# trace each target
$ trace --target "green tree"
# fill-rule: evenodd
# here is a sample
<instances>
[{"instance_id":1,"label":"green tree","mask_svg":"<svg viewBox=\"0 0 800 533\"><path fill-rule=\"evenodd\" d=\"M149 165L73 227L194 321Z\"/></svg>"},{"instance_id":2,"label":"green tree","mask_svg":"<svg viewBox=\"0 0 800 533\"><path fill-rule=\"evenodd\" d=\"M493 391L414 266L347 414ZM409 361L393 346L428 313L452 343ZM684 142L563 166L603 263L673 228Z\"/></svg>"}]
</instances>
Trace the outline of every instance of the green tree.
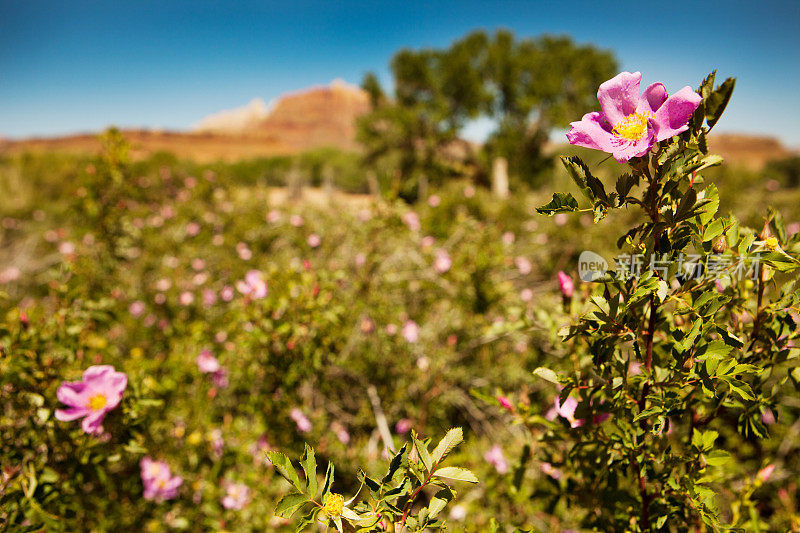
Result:
<instances>
[{"instance_id":1,"label":"green tree","mask_svg":"<svg viewBox=\"0 0 800 533\"><path fill-rule=\"evenodd\" d=\"M517 40L508 30L500 30L491 36L483 31L472 32L445 49L400 50L390 61L395 89L393 99L383 98L384 92L372 73L365 77L363 86L371 96L374 111L361 121L360 139L366 148L365 162L393 176L395 192L412 198L420 177L435 182L456 174L485 179L494 157L507 157L512 176L532 184L538 174L551 163L542 153L553 128L566 127L571 119L595 108L595 87L615 74L617 67L613 54L590 45L577 45L568 37L545 37ZM459 137L470 121L482 117L490 119L497 125L479 152Z\"/></svg>"}]
</instances>

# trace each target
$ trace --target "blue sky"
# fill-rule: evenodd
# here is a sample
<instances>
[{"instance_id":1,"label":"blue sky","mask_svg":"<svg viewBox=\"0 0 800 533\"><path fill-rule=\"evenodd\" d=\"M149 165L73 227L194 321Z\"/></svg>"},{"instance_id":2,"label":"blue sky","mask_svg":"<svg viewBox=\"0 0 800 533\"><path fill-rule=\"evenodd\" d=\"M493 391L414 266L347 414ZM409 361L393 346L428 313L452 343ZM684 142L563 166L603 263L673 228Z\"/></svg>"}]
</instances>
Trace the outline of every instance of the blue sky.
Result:
<instances>
[{"instance_id":1,"label":"blue sky","mask_svg":"<svg viewBox=\"0 0 800 533\"><path fill-rule=\"evenodd\" d=\"M450 2L311 1L253 2L160 0L156 1L0 1L0 136L18 137L98 130L109 124L184 129L211 112L241 106L257 96L268 101L284 92L329 82L337 77L357 84L367 70L375 70L384 82L389 82L388 61L400 47L445 46L472 29L510 28L520 37L547 33L571 35L576 41L614 50L624 70L643 72L643 84L663 80L671 92L687 85L696 86L709 71L717 68L721 77L738 76L737 88L729 110L717 130L775 135L791 146L800 146L800 2L795 0L614 2L589 1L547 2Z\"/></svg>"}]
</instances>

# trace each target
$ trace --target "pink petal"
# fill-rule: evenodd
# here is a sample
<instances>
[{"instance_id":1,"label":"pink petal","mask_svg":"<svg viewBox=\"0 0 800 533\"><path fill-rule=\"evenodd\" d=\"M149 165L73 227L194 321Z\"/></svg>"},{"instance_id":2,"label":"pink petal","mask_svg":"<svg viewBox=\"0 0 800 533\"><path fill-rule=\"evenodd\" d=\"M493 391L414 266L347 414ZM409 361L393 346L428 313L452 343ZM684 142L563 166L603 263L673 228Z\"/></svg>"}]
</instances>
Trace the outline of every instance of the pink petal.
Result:
<instances>
[{"instance_id":1,"label":"pink petal","mask_svg":"<svg viewBox=\"0 0 800 533\"><path fill-rule=\"evenodd\" d=\"M639 99L639 89L641 78L641 72L630 73L628 72L622 72L613 78L601 84L598 90L597 96L604 115L611 125L615 125L627 116L636 112L637 106Z\"/></svg>"},{"instance_id":2,"label":"pink petal","mask_svg":"<svg viewBox=\"0 0 800 533\"><path fill-rule=\"evenodd\" d=\"M668 95L665 86L661 83L657 82L652 84L645 89L639 101L636 111L638 113L647 115L656 112L668 98Z\"/></svg>"},{"instance_id":3,"label":"pink petal","mask_svg":"<svg viewBox=\"0 0 800 533\"><path fill-rule=\"evenodd\" d=\"M88 382L97 380L101 380L105 379L106 375L110 373L114 373L114 367L110 365L96 365L88 368L84 371L83 376L83 381L88 383Z\"/></svg>"},{"instance_id":4,"label":"pink petal","mask_svg":"<svg viewBox=\"0 0 800 533\"><path fill-rule=\"evenodd\" d=\"M103 410L91 412L83 421L82 424L82 428L85 432L89 434L93 434L98 433L102 431L102 421L104 417L106 411Z\"/></svg>"},{"instance_id":5,"label":"pink petal","mask_svg":"<svg viewBox=\"0 0 800 533\"><path fill-rule=\"evenodd\" d=\"M86 408L78 407L71 407L68 409L57 409L54 414L56 419L62 421L72 421L84 416L86 416L89 412Z\"/></svg>"},{"instance_id":6,"label":"pink petal","mask_svg":"<svg viewBox=\"0 0 800 533\"><path fill-rule=\"evenodd\" d=\"M635 141L631 141L615 138L615 146L611 151L616 161L623 164L633 157L639 157L647 154L654 141L655 133L652 128L648 127L648 131L646 136Z\"/></svg>"},{"instance_id":7,"label":"pink petal","mask_svg":"<svg viewBox=\"0 0 800 533\"><path fill-rule=\"evenodd\" d=\"M692 115L699 105L703 98L700 95L693 91L691 87L687 86L676 93L670 96L656 112L653 121L656 127L656 141L661 141L681 133L688 129L688 122Z\"/></svg>"},{"instance_id":8,"label":"pink petal","mask_svg":"<svg viewBox=\"0 0 800 533\"><path fill-rule=\"evenodd\" d=\"M82 382L64 382L59 387L57 391L57 397L60 402L70 406L80 407L85 406L86 402L85 396L86 388L86 384Z\"/></svg>"},{"instance_id":9,"label":"pink petal","mask_svg":"<svg viewBox=\"0 0 800 533\"><path fill-rule=\"evenodd\" d=\"M602 114L598 112L592 112L584 115L581 120L570 124L571 128L566 136L570 144L600 150L611 153L615 145L615 138L612 133L604 128L604 120Z\"/></svg>"}]
</instances>

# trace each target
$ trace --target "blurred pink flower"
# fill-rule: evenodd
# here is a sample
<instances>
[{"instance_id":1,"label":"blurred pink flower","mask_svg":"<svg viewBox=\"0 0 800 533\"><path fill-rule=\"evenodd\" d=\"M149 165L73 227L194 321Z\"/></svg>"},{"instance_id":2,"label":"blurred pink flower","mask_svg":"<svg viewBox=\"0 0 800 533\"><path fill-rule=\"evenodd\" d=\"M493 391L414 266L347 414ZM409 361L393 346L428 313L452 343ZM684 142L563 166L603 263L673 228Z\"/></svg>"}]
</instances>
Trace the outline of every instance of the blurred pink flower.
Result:
<instances>
[{"instance_id":1,"label":"blurred pink flower","mask_svg":"<svg viewBox=\"0 0 800 533\"><path fill-rule=\"evenodd\" d=\"M167 278L161 278L156 282L155 287L158 291L164 292L170 289L172 285L172 281Z\"/></svg>"},{"instance_id":2,"label":"blurred pink flower","mask_svg":"<svg viewBox=\"0 0 800 533\"><path fill-rule=\"evenodd\" d=\"M250 494L250 490L248 486L242 483L226 483L226 495L221 500L223 507L230 510L240 510L249 502Z\"/></svg>"},{"instance_id":3,"label":"blurred pink flower","mask_svg":"<svg viewBox=\"0 0 800 533\"><path fill-rule=\"evenodd\" d=\"M793 222L786 225L786 232L787 236L791 236L797 233L800 233L800 223L798 222Z\"/></svg>"},{"instance_id":4,"label":"blurred pink flower","mask_svg":"<svg viewBox=\"0 0 800 533\"><path fill-rule=\"evenodd\" d=\"M252 257L252 252L249 248L246 243L239 242L236 247L239 257L244 261L249 261Z\"/></svg>"},{"instance_id":5,"label":"blurred pink flower","mask_svg":"<svg viewBox=\"0 0 800 533\"><path fill-rule=\"evenodd\" d=\"M271 449L266 436L262 434L249 448L249 453L253 456L254 464L271 466L271 463L267 457L266 452Z\"/></svg>"},{"instance_id":6,"label":"blurred pink flower","mask_svg":"<svg viewBox=\"0 0 800 533\"><path fill-rule=\"evenodd\" d=\"M507 231L502 234L502 240L503 244L508 245L512 245L515 241L515 235L512 231Z\"/></svg>"},{"instance_id":7,"label":"blurred pink flower","mask_svg":"<svg viewBox=\"0 0 800 533\"><path fill-rule=\"evenodd\" d=\"M145 305L141 300L136 300L130 304L129 309L129 313L134 317L139 317L145 310Z\"/></svg>"},{"instance_id":8,"label":"blurred pink flower","mask_svg":"<svg viewBox=\"0 0 800 533\"><path fill-rule=\"evenodd\" d=\"M336 435L339 441L344 444L348 444L350 440L350 436L345 427L340 423L336 421L331 423L330 428Z\"/></svg>"},{"instance_id":9,"label":"blurred pink flower","mask_svg":"<svg viewBox=\"0 0 800 533\"><path fill-rule=\"evenodd\" d=\"M207 288L202 290L202 295L203 305L206 307L210 307L214 305L217 301L217 294L213 289Z\"/></svg>"},{"instance_id":10,"label":"blurred pink flower","mask_svg":"<svg viewBox=\"0 0 800 533\"><path fill-rule=\"evenodd\" d=\"M366 255L363 253L358 253L355 257L355 265L359 268L364 266L366 262Z\"/></svg>"},{"instance_id":11,"label":"blurred pink flower","mask_svg":"<svg viewBox=\"0 0 800 533\"><path fill-rule=\"evenodd\" d=\"M761 417L762 422L767 425L771 425L775 423L776 419L774 413L771 409L768 408L767 407Z\"/></svg>"},{"instance_id":12,"label":"blurred pink flower","mask_svg":"<svg viewBox=\"0 0 800 533\"><path fill-rule=\"evenodd\" d=\"M297 426L298 431L303 432L307 432L311 430L313 426L309 420L299 408L295 407L290 411L290 416L295 422Z\"/></svg>"},{"instance_id":13,"label":"blurred pink flower","mask_svg":"<svg viewBox=\"0 0 800 533\"><path fill-rule=\"evenodd\" d=\"M281 212L277 210L271 210L267 213L266 217L266 221L270 223L276 223L280 221L282 217Z\"/></svg>"},{"instance_id":14,"label":"blurred pink flower","mask_svg":"<svg viewBox=\"0 0 800 533\"><path fill-rule=\"evenodd\" d=\"M307 238L307 243L310 247L315 248L321 245L321 240L320 236L315 233L311 233Z\"/></svg>"},{"instance_id":15,"label":"blurred pink flower","mask_svg":"<svg viewBox=\"0 0 800 533\"><path fill-rule=\"evenodd\" d=\"M428 197L428 205L431 207L437 207L441 204L441 199L439 195L434 194Z\"/></svg>"},{"instance_id":16,"label":"blurred pink flower","mask_svg":"<svg viewBox=\"0 0 800 533\"><path fill-rule=\"evenodd\" d=\"M557 480L563 477L563 473L558 469L554 467L548 462L544 462L540 464L540 470L545 474Z\"/></svg>"},{"instance_id":17,"label":"blurred pink flower","mask_svg":"<svg viewBox=\"0 0 800 533\"><path fill-rule=\"evenodd\" d=\"M71 255L75 253L76 249L74 243L67 241L62 241L58 247L59 252L64 255Z\"/></svg>"},{"instance_id":18,"label":"blurred pink flower","mask_svg":"<svg viewBox=\"0 0 800 533\"><path fill-rule=\"evenodd\" d=\"M195 297L193 293L188 291L183 291L179 296L179 303L183 306L187 306L191 305L194 301Z\"/></svg>"},{"instance_id":19,"label":"blurred pink flower","mask_svg":"<svg viewBox=\"0 0 800 533\"><path fill-rule=\"evenodd\" d=\"M403 418L396 423L395 430L398 434L404 434L408 432L413 426L412 421L407 418Z\"/></svg>"},{"instance_id":20,"label":"blurred pink flower","mask_svg":"<svg viewBox=\"0 0 800 533\"><path fill-rule=\"evenodd\" d=\"M567 214L563 213L557 213L554 217L554 222L557 226L561 227L565 225L566 225L569 220L569 216Z\"/></svg>"},{"instance_id":21,"label":"blurred pink flower","mask_svg":"<svg viewBox=\"0 0 800 533\"><path fill-rule=\"evenodd\" d=\"M410 343L414 343L418 341L419 335L419 327L417 323L411 320L407 320L403 326L402 330L402 334L406 341Z\"/></svg>"},{"instance_id":22,"label":"blurred pink flower","mask_svg":"<svg viewBox=\"0 0 800 533\"><path fill-rule=\"evenodd\" d=\"M367 317L363 317L361 321L360 328L363 334L368 334L374 332L375 323L371 318Z\"/></svg>"},{"instance_id":23,"label":"blurred pink flower","mask_svg":"<svg viewBox=\"0 0 800 533\"><path fill-rule=\"evenodd\" d=\"M216 371L211 374L212 384L217 387L223 389L229 387L228 371L225 367L221 367Z\"/></svg>"},{"instance_id":24,"label":"blurred pink flower","mask_svg":"<svg viewBox=\"0 0 800 533\"><path fill-rule=\"evenodd\" d=\"M572 278L568 275L562 271L558 271L558 277L559 285L562 295L567 299L572 299L574 292L574 284Z\"/></svg>"},{"instance_id":25,"label":"blurred pink flower","mask_svg":"<svg viewBox=\"0 0 800 533\"><path fill-rule=\"evenodd\" d=\"M420 230L421 226L418 214L413 211L409 211L402 215L402 221L410 230L415 232Z\"/></svg>"},{"instance_id":26,"label":"blurred pink flower","mask_svg":"<svg viewBox=\"0 0 800 533\"><path fill-rule=\"evenodd\" d=\"M205 262L203 259L199 258L194 258L196 259L193 259L191 264L192 268L196 271L200 271L204 269L205 267Z\"/></svg>"},{"instance_id":27,"label":"blurred pink flower","mask_svg":"<svg viewBox=\"0 0 800 533\"><path fill-rule=\"evenodd\" d=\"M467 185L463 190L463 195L467 198L471 198L475 196L476 192L476 191L475 187L471 185Z\"/></svg>"},{"instance_id":28,"label":"blurred pink flower","mask_svg":"<svg viewBox=\"0 0 800 533\"><path fill-rule=\"evenodd\" d=\"M109 365L100 365L87 368L82 375L82 380L78 382L62 382L57 391L57 400L70 407L66 409L56 409L55 414L56 419L63 421L70 421L85 417L82 423L82 429L87 433L102 433L102 421L106 413L115 408L120 402L127 383L127 377L125 373L115 371L114 367Z\"/></svg>"},{"instance_id":29,"label":"blurred pink flower","mask_svg":"<svg viewBox=\"0 0 800 533\"><path fill-rule=\"evenodd\" d=\"M507 473L509 469L509 465L505 457L501 445L495 445L484 454L484 459L495 467L496 471L501 475Z\"/></svg>"},{"instance_id":30,"label":"blurred pink flower","mask_svg":"<svg viewBox=\"0 0 800 533\"><path fill-rule=\"evenodd\" d=\"M200 372L207 373L212 373L216 372L220 369L220 365L218 361L211 351L205 349L200 351L200 352L196 358L196 363Z\"/></svg>"},{"instance_id":31,"label":"blurred pink flower","mask_svg":"<svg viewBox=\"0 0 800 533\"><path fill-rule=\"evenodd\" d=\"M193 237L199 234L201 227L198 223L194 222L191 222L186 226L185 231L187 236Z\"/></svg>"},{"instance_id":32,"label":"blurred pink flower","mask_svg":"<svg viewBox=\"0 0 800 533\"><path fill-rule=\"evenodd\" d=\"M533 291L528 288L524 288L520 293L520 297L523 302L530 302L533 298Z\"/></svg>"},{"instance_id":33,"label":"blurred pink flower","mask_svg":"<svg viewBox=\"0 0 800 533\"><path fill-rule=\"evenodd\" d=\"M163 501L175 498L178 493L178 488L183 484L183 479L179 476L173 476L167 463L162 461L154 461L148 456L144 456L140 462L141 477L144 487L144 492L143 496L147 500Z\"/></svg>"},{"instance_id":34,"label":"blurred pink flower","mask_svg":"<svg viewBox=\"0 0 800 533\"><path fill-rule=\"evenodd\" d=\"M220 292L220 297L224 302L229 302L233 299L235 294L233 287L229 286L225 286Z\"/></svg>"},{"instance_id":35,"label":"blurred pink flower","mask_svg":"<svg viewBox=\"0 0 800 533\"><path fill-rule=\"evenodd\" d=\"M776 464L771 464L758 471L757 475L757 479L763 482L767 482L771 476L776 467Z\"/></svg>"},{"instance_id":36,"label":"blurred pink flower","mask_svg":"<svg viewBox=\"0 0 800 533\"><path fill-rule=\"evenodd\" d=\"M386 332L389 336L393 336L397 334L398 330L398 326L394 324L391 323L386 326L385 330Z\"/></svg>"},{"instance_id":37,"label":"blurred pink flower","mask_svg":"<svg viewBox=\"0 0 800 533\"><path fill-rule=\"evenodd\" d=\"M304 220L302 216L295 214L294 214L290 216L289 221L291 225L296 227L300 227L304 225Z\"/></svg>"},{"instance_id":38,"label":"blurred pink flower","mask_svg":"<svg viewBox=\"0 0 800 533\"><path fill-rule=\"evenodd\" d=\"M245 276L244 281L238 281L236 285L239 292L254 299L260 299L265 297L268 293L267 285L263 278L263 274L258 270L249 270Z\"/></svg>"},{"instance_id":39,"label":"blurred pink flower","mask_svg":"<svg viewBox=\"0 0 800 533\"><path fill-rule=\"evenodd\" d=\"M19 279L21 273L18 267L13 266L7 268L0 273L0 284L8 283Z\"/></svg>"},{"instance_id":40,"label":"blurred pink flower","mask_svg":"<svg viewBox=\"0 0 800 533\"><path fill-rule=\"evenodd\" d=\"M432 247L435 243L435 238L432 236L425 236L420 239L420 247L424 249L426 249Z\"/></svg>"},{"instance_id":41,"label":"blurred pink flower","mask_svg":"<svg viewBox=\"0 0 800 533\"><path fill-rule=\"evenodd\" d=\"M521 274L525 275L529 274L532 270L532 264L527 258L522 256L517 256L514 261L517 268Z\"/></svg>"},{"instance_id":42,"label":"blurred pink flower","mask_svg":"<svg viewBox=\"0 0 800 533\"><path fill-rule=\"evenodd\" d=\"M510 411L514 411L514 407L511 401L506 397L498 394L497 399L498 401L502 407Z\"/></svg>"},{"instance_id":43,"label":"blurred pink flower","mask_svg":"<svg viewBox=\"0 0 800 533\"><path fill-rule=\"evenodd\" d=\"M436 252L433 266L435 271L440 274L443 274L450 270L452 265L452 261L447 251L443 249L438 249Z\"/></svg>"}]
</instances>

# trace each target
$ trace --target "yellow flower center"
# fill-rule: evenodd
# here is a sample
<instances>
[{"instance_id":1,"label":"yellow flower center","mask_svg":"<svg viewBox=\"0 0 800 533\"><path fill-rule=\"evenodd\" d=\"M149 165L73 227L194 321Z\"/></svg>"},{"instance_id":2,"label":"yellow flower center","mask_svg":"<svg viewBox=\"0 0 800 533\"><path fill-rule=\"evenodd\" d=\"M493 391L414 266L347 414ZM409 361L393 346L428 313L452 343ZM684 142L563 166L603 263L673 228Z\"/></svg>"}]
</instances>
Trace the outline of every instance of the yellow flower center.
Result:
<instances>
[{"instance_id":1,"label":"yellow flower center","mask_svg":"<svg viewBox=\"0 0 800 533\"><path fill-rule=\"evenodd\" d=\"M88 404L89 408L95 411L99 410L106 406L107 400L105 396L101 394L95 394L90 397Z\"/></svg>"},{"instance_id":2,"label":"yellow flower center","mask_svg":"<svg viewBox=\"0 0 800 533\"><path fill-rule=\"evenodd\" d=\"M765 247L770 250L775 250L778 246L778 241L776 237L768 237L764 242Z\"/></svg>"},{"instance_id":3,"label":"yellow flower center","mask_svg":"<svg viewBox=\"0 0 800 533\"><path fill-rule=\"evenodd\" d=\"M627 116L613 127L613 133L617 136L632 141L638 140L644 137L647 132L648 117L646 114L634 113Z\"/></svg>"},{"instance_id":4,"label":"yellow flower center","mask_svg":"<svg viewBox=\"0 0 800 533\"><path fill-rule=\"evenodd\" d=\"M333 493L329 493L325 498L323 502L322 511L331 518L341 516L344 504L344 499L342 495Z\"/></svg>"}]
</instances>

